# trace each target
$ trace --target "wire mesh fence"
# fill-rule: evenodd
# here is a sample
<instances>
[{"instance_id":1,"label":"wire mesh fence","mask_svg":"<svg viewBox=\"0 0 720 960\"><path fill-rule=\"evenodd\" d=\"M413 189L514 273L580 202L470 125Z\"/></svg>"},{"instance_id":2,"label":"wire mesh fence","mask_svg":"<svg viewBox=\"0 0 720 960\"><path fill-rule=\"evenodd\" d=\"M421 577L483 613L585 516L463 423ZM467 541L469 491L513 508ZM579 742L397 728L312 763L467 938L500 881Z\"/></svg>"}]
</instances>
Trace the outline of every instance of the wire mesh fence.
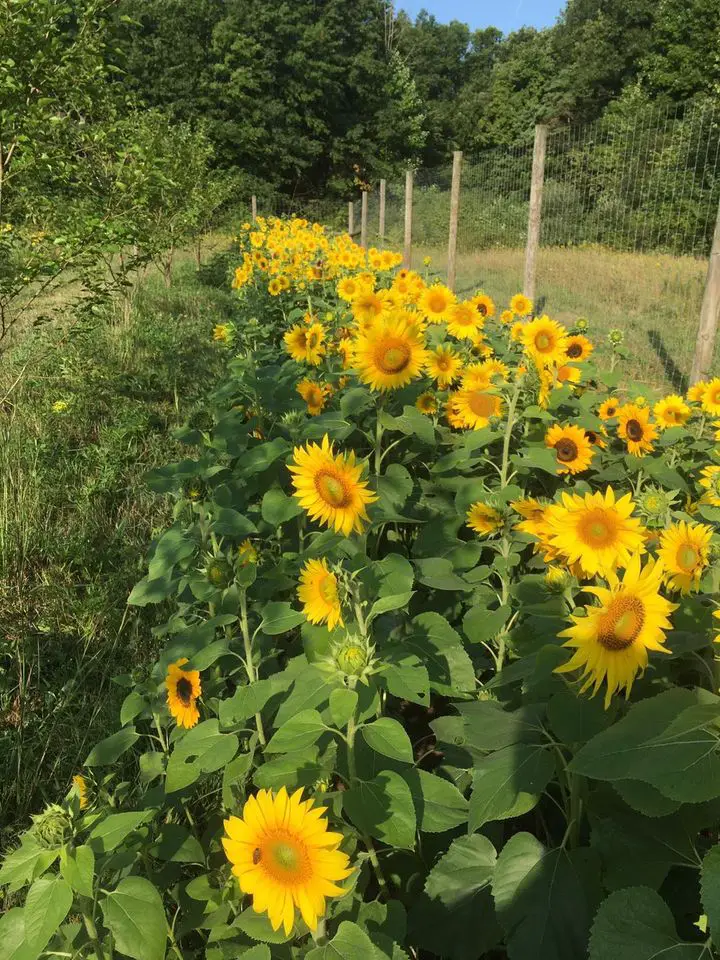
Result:
<instances>
[{"instance_id":1,"label":"wire mesh fence","mask_svg":"<svg viewBox=\"0 0 720 960\"><path fill-rule=\"evenodd\" d=\"M627 379L683 389L690 373L720 193L720 106L710 102L686 105L656 106L613 114L590 125L554 129L547 137L536 287L538 307L567 323L584 316L600 344L612 328L624 330L629 356L626 366ZM458 236L457 290L461 295L482 287L502 302L522 288L533 156L532 142L511 148L495 149L463 158ZM452 164L415 171L412 206L413 263L417 264L428 255L440 273L446 269ZM404 235L405 185L403 178L386 181L384 243L401 249ZM368 243L378 242L378 191L371 191L368 210ZM720 347L712 369L720 374ZM360 203L356 204L355 225L359 231Z\"/></svg>"}]
</instances>

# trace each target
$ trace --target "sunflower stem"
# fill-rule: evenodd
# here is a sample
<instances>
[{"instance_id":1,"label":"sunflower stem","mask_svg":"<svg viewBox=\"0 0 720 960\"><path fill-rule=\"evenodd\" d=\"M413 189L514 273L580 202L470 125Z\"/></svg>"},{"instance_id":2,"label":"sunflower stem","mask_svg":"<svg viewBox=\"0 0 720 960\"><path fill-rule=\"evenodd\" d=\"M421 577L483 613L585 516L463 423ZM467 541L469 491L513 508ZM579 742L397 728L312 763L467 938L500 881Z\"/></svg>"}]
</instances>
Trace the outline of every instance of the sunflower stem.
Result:
<instances>
[{"instance_id":1,"label":"sunflower stem","mask_svg":"<svg viewBox=\"0 0 720 960\"><path fill-rule=\"evenodd\" d=\"M249 630L247 603L247 593L245 589L241 589L240 594L241 630L243 637L245 652L245 664L249 682L253 683L257 680L257 675L253 661L252 654L252 643ZM259 742L264 747L267 743L261 716L259 712L255 714L255 719Z\"/></svg>"},{"instance_id":2,"label":"sunflower stem","mask_svg":"<svg viewBox=\"0 0 720 960\"><path fill-rule=\"evenodd\" d=\"M347 723L346 743L347 747L347 762L350 785L353 786L357 780L357 774L354 750L355 737L358 727L354 711ZM360 834L368 853L368 857L373 867L380 890L384 894L388 894L388 885L378 859L377 853L372 840L370 836L361 831Z\"/></svg>"},{"instance_id":3,"label":"sunflower stem","mask_svg":"<svg viewBox=\"0 0 720 960\"><path fill-rule=\"evenodd\" d=\"M503 446L503 452L502 465L500 475L501 489L506 488L508 481L509 457L511 436L515 421L515 413L520 391L520 382L515 383L515 388L509 403L507 421Z\"/></svg>"},{"instance_id":4,"label":"sunflower stem","mask_svg":"<svg viewBox=\"0 0 720 960\"><path fill-rule=\"evenodd\" d=\"M377 413L375 439L374 460L374 474L379 478L382 462L382 450L383 428L381 421L381 417L383 410L383 398L381 395L377 405Z\"/></svg>"},{"instance_id":5,"label":"sunflower stem","mask_svg":"<svg viewBox=\"0 0 720 960\"><path fill-rule=\"evenodd\" d=\"M83 910L82 914L85 927L97 960L107 960L105 953L100 943L95 923L93 918L89 912Z\"/></svg>"}]
</instances>

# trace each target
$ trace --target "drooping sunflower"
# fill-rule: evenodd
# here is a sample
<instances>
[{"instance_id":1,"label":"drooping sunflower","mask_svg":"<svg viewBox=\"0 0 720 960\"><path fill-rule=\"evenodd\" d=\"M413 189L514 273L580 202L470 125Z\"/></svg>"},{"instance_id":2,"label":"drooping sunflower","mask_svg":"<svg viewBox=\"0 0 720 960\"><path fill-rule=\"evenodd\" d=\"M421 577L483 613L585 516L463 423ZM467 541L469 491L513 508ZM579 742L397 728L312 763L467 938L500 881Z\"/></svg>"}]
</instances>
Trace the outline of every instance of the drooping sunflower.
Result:
<instances>
[{"instance_id":1,"label":"drooping sunflower","mask_svg":"<svg viewBox=\"0 0 720 960\"><path fill-rule=\"evenodd\" d=\"M606 421L612 419L616 416L621 405L618 399L614 397L611 397L604 401L599 408L598 415L602 420Z\"/></svg>"},{"instance_id":2,"label":"drooping sunflower","mask_svg":"<svg viewBox=\"0 0 720 960\"><path fill-rule=\"evenodd\" d=\"M432 415L436 413L438 409L438 401L434 394L430 392L422 392L417 398L415 402L416 408L422 413L428 415Z\"/></svg>"},{"instance_id":3,"label":"drooping sunflower","mask_svg":"<svg viewBox=\"0 0 720 960\"><path fill-rule=\"evenodd\" d=\"M224 850L243 892L253 897L254 913L267 913L274 931L283 926L286 935L290 935L294 925L297 908L308 927L314 931L326 908L325 898L342 896L346 891L336 884L351 875L348 856L338 849L343 839L342 834L329 831L325 808L313 805L312 799L302 801L302 788L289 796L284 786L278 793L261 789L245 803L241 818L232 816L224 821L226 835L222 839Z\"/></svg>"},{"instance_id":4,"label":"drooping sunflower","mask_svg":"<svg viewBox=\"0 0 720 960\"><path fill-rule=\"evenodd\" d=\"M556 374L557 382L560 383L579 383L582 375L580 369L568 364L563 364L557 368Z\"/></svg>"},{"instance_id":5,"label":"drooping sunflower","mask_svg":"<svg viewBox=\"0 0 720 960\"><path fill-rule=\"evenodd\" d=\"M639 519L633 517L634 505L630 493L616 500L615 493L610 486L605 491L582 495L563 493L561 502L548 507L544 515L548 542L568 564L577 564L586 576L605 576L617 568L626 566L631 557L645 553L645 531Z\"/></svg>"},{"instance_id":6,"label":"drooping sunflower","mask_svg":"<svg viewBox=\"0 0 720 960\"><path fill-rule=\"evenodd\" d=\"M483 536L489 536L497 532L503 526L503 518L501 513L493 507L481 501L477 501L471 505L467 512L466 521L467 525L477 533Z\"/></svg>"},{"instance_id":7,"label":"drooping sunflower","mask_svg":"<svg viewBox=\"0 0 720 960\"><path fill-rule=\"evenodd\" d=\"M472 339L484 322L481 315L476 311L472 303L467 300L451 305L447 313L447 330L450 335L458 339Z\"/></svg>"},{"instance_id":8,"label":"drooping sunflower","mask_svg":"<svg viewBox=\"0 0 720 960\"><path fill-rule=\"evenodd\" d=\"M545 438L546 446L555 450L558 464L557 470L558 474L570 473L575 474L588 469L593 457L592 445L586 436L583 429L574 425L561 426L555 423L547 432Z\"/></svg>"},{"instance_id":9,"label":"drooping sunflower","mask_svg":"<svg viewBox=\"0 0 720 960\"><path fill-rule=\"evenodd\" d=\"M688 389L686 396L689 402L702 403L703 397L708 385L707 381L699 381Z\"/></svg>"},{"instance_id":10,"label":"drooping sunflower","mask_svg":"<svg viewBox=\"0 0 720 960\"><path fill-rule=\"evenodd\" d=\"M197 705L197 700L201 695L201 687L200 672L196 670L183 670L183 666L188 662L187 658L181 658L174 663L169 665L166 678L167 698L169 711L179 726L189 729L195 726L199 719L199 711Z\"/></svg>"},{"instance_id":11,"label":"drooping sunflower","mask_svg":"<svg viewBox=\"0 0 720 960\"><path fill-rule=\"evenodd\" d=\"M314 624L326 623L329 630L333 630L337 624L343 625L342 611L338 593L338 585L336 576L328 567L324 559L310 559L300 572L298 591L298 598L304 606L303 612L309 621Z\"/></svg>"},{"instance_id":12,"label":"drooping sunflower","mask_svg":"<svg viewBox=\"0 0 720 960\"><path fill-rule=\"evenodd\" d=\"M720 506L720 466L712 465L704 468L701 472L700 484L707 491L701 498L702 502L715 506Z\"/></svg>"},{"instance_id":13,"label":"drooping sunflower","mask_svg":"<svg viewBox=\"0 0 720 960\"><path fill-rule=\"evenodd\" d=\"M510 301L510 311L517 316L524 317L530 314L533 308L533 304L531 300L522 293L518 293L513 296Z\"/></svg>"},{"instance_id":14,"label":"drooping sunflower","mask_svg":"<svg viewBox=\"0 0 720 960\"><path fill-rule=\"evenodd\" d=\"M481 292L473 297L470 302L481 319L490 318L494 316L496 310L494 302L488 295Z\"/></svg>"},{"instance_id":15,"label":"drooping sunflower","mask_svg":"<svg viewBox=\"0 0 720 960\"><path fill-rule=\"evenodd\" d=\"M525 349L538 366L547 366L553 364L562 364L565 358L566 352L567 337L565 328L545 315L526 324L522 331Z\"/></svg>"},{"instance_id":16,"label":"drooping sunflower","mask_svg":"<svg viewBox=\"0 0 720 960\"><path fill-rule=\"evenodd\" d=\"M654 405L653 412L660 428L663 429L674 426L681 426L686 423L691 414L691 409L679 395L668 395Z\"/></svg>"},{"instance_id":17,"label":"drooping sunflower","mask_svg":"<svg viewBox=\"0 0 720 960\"><path fill-rule=\"evenodd\" d=\"M424 290L419 298L418 307L423 316L431 323L440 323L446 320L450 309L456 302L456 297L445 285L436 283Z\"/></svg>"},{"instance_id":18,"label":"drooping sunflower","mask_svg":"<svg viewBox=\"0 0 720 960\"><path fill-rule=\"evenodd\" d=\"M702 409L714 416L720 415L720 378L715 378L708 382L702 394L701 403Z\"/></svg>"},{"instance_id":19,"label":"drooping sunflower","mask_svg":"<svg viewBox=\"0 0 720 960\"><path fill-rule=\"evenodd\" d=\"M454 411L462 425L470 429L479 429L488 425L491 418L501 416L503 407L502 399L499 395L479 389L464 388L454 393L450 399Z\"/></svg>"},{"instance_id":20,"label":"drooping sunflower","mask_svg":"<svg viewBox=\"0 0 720 960\"><path fill-rule=\"evenodd\" d=\"M586 607L586 616L571 616L573 625L558 635L567 638L564 646L574 650L571 660L555 669L560 673L581 670L582 692L593 686L593 697L606 682L605 703L606 710L615 692L624 689L627 698L637 675L646 669L648 662L648 651L671 653L665 646L665 632L671 628L669 615L677 607L659 594L663 573L661 564L650 559L642 570L640 556L636 554L630 560L621 582L614 573L608 573L609 588L585 587L586 592L594 594L600 602L599 606Z\"/></svg>"},{"instance_id":21,"label":"drooping sunflower","mask_svg":"<svg viewBox=\"0 0 720 960\"><path fill-rule=\"evenodd\" d=\"M361 534L363 528L363 520L367 520L366 506L377 499L376 495L367 489L367 482L360 479L363 467L355 464L355 453L334 455L332 445L326 433L320 445L310 442L304 447L296 447L294 451L294 464L288 467L295 490L294 495L311 518L348 536L353 530Z\"/></svg>"},{"instance_id":22,"label":"drooping sunflower","mask_svg":"<svg viewBox=\"0 0 720 960\"><path fill-rule=\"evenodd\" d=\"M591 341L585 335L577 334L568 337L565 351L567 359L577 362L581 362L587 359L593 351L594 347Z\"/></svg>"},{"instance_id":23,"label":"drooping sunflower","mask_svg":"<svg viewBox=\"0 0 720 960\"><path fill-rule=\"evenodd\" d=\"M321 323L314 323L309 326L305 325L296 325L284 334L284 341L289 354L297 362L318 366L325 352L324 342L325 330Z\"/></svg>"},{"instance_id":24,"label":"drooping sunflower","mask_svg":"<svg viewBox=\"0 0 720 960\"><path fill-rule=\"evenodd\" d=\"M701 577L709 562L709 553L712 528L706 525L680 521L664 530L661 535L658 556L662 563L666 572L666 581L669 587L685 594L698 586Z\"/></svg>"},{"instance_id":25,"label":"drooping sunflower","mask_svg":"<svg viewBox=\"0 0 720 960\"><path fill-rule=\"evenodd\" d=\"M658 428L650 422L650 412L648 408L642 407L634 403L627 403L618 410L618 435L626 441L629 452L637 456L643 456L654 449L652 441L658 437Z\"/></svg>"},{"instance_id":26,"label":"drooping sunflower","mask_svg":"<svg viewBox=\"0 0 720 960\"><path fill-rule=\"evenodd\" d=\"M434 350L428 351L426 361L426 369L428 373L436 382L440 388L447 388L459 374L462 367L462 359L449 347L439 346Z\"/></svg>"},{"instance_id":27,"label":"drooping sunflower","mask_svg":"<svg viewBox=\"0 0 720 960\"><path fill-rule=\"evenodd\" d=\"M297 384L297 391L306 403L309 415L317 415L322 412L325 404L328 393L328 385L324 384L319 384L310 380L304 379Z\"/></svg>"},{"instance_id":28,"label":"drooping sunflower","mask_svg":"<svg viewBox=\"0 0 720 960\"><path fill-rule=\"evenodd\" d=\"M401 320L390 319L377 323L366 335L358 337L354 350L354 364L360 379L372 389L381 392L402 387L420 375L427 358L424 342L417 330Z\"/></svg>"}]
</instances>

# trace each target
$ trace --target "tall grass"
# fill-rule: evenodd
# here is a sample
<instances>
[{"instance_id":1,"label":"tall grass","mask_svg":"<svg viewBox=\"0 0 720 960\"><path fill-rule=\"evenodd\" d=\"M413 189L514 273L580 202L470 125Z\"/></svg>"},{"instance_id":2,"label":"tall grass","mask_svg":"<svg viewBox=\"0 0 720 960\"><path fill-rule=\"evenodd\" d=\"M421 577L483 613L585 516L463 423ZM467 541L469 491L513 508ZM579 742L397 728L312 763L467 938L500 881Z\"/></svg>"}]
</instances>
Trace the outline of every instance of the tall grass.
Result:
<instances>
[{"instance_id":1,"label":"tall grass","mask_svg":"<svg viewBox=\"0 0 720 960\"><path fill-rule=\"evenodd\" d=\"M140 566L150 538L169 521L167 505L147 491L143 478L149 469L180 455L172 430L202 405L220 375L225 356L211 342L212 325L232 317L235 301L227 291L222 263L216 273L219 287L200 282L190 261L179 264L169 290L151 276L139 291L129 323L118 323L113 312L80 329L69 322L27 332L4 359L0 380L0 398L4 398L22 370L25 374L0 407L0 771L0 826L8 839L44 801L61 795L92 743L116 728L117 709L124 692L111 682L114 675L143 669L152 654L151 619L125 607L128 591L141 574ZM67 404L67 409L53 411L56 400Z\"/></svg>"}]
</instances>

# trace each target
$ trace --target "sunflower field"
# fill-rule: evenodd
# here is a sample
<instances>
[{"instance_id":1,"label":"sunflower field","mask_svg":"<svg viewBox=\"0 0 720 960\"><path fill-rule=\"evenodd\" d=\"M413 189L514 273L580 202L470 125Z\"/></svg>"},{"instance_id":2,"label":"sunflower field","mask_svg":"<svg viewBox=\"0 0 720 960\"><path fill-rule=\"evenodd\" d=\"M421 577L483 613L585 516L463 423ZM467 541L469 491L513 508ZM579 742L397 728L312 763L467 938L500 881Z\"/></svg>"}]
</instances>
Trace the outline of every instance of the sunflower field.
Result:
<instances>
[{"instance_id":1,"label":"sunflower field","mask_svg":"<svg viewBox=\"0 0 720 960\"><path fill-rule=\"evenodd\" d=\"M401 269L399 254L359 246L306 220L259 220L242 228L231 278L241 318L207 331L227 357L226 375L215 391L213 406L179 433L187 458L152 471L150 487L174 503L174 523L151 544L146 573L129 596L130 607L157 605L156 662L114 681L126 690L118 731L94 747L65 795L39 813L0 869L8 909L0 920L0 957L160 960L425 960L636 960L720 957L720 705L715 640L720 549L720 380L694 385L687 397L640 394L620 376L621 332L594 346L584 321L567 330L519 294L502 309L483 291L461 301L429 272Z\"/></svg>"}]
</instances>

